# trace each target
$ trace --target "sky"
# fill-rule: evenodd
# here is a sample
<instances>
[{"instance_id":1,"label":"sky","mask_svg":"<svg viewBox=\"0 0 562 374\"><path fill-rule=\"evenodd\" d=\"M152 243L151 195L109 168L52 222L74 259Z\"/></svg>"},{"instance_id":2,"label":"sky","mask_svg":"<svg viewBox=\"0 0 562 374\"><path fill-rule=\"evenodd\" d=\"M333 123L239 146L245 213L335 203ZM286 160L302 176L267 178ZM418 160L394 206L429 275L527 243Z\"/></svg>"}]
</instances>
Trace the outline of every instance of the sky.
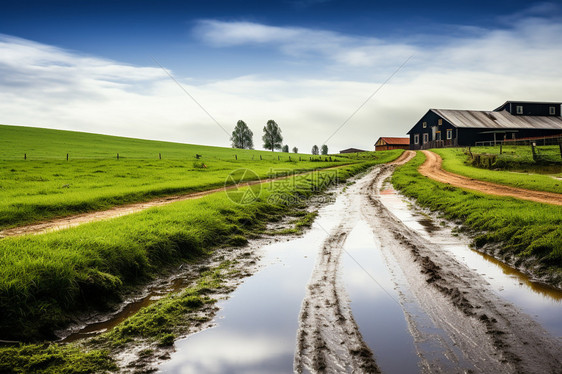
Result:
<instances>
[{"instance_id":1,"label":"sky","mask_svg":"<svg viewBox=\"0 0 562 374\"><path fill-rule=\"evenodd\" d=\"M230 146L230 136L238 120L244 120L253 132L256 150L262 148L263 125L272 118L279 124L286 144L308 154L314 144L327 144L331 153L350 147L371 150L380 136L406 136L407 132L430 108L492 110L508 100L562 101L562 1L478 0L467 1L287 0L276 1L82 0L0 0L0 123L80 131L205 145Z\"/></svg>"}]
</instances>

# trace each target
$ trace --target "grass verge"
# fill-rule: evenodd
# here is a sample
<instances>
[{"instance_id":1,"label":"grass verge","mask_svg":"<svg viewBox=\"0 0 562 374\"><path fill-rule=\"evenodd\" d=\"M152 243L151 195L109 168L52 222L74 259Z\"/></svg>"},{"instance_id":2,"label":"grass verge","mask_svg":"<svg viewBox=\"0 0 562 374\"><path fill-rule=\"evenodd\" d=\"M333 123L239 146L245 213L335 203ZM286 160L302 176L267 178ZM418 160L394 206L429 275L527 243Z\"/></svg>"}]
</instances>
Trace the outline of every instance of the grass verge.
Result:
<instances>
[{"instance_id":1,"label":"grass verge","mask_svg":"<svg viewBox=\"0 0 562 374\"><path fill-rule=\"evenodd\" d=\"M448 149L431 149L443 158L443 168L447 171L465 176L471 178L515 187L528 189L532 190L562 193L562 180L556 179L549 175L515 173L515 172L500 170L492 170L474 167L469 164L470 159L463 149L457 148L450 148ZM472 149L473 154L478 150Z\"/></svg>"},{"instance_id":2,"label":"grass verge","mask_svg":"<svg viewBox=\"0 0 562 374\"><path fill-rule=\"evenodd\" d=\"M507 197L500 197L467 191L434 181L421 175L416 169L426 160L422 152L418 152L417 156L410 162L398 168L391 179L394 186L407 196L415 198L420 205L445 214L447 218L460 221L476 234L472 244L478 249L488 251L506 262L518 267L525 267L533 276L558 287L562 287L562 207L519 200Z\"/></svg>"},{"instance_id":3,"label":"grass verge","mask_svg":"<svg viewBox=\"0 0 562 374\"><path fill-rule=\"evenodd\" d=\"M2 336L20 339L38 339L50 335L55 327L66 324L75 312L91 306L99 307L113 298L117 299L123 290L153 277L164 266L207 255L218 246L243 243L264 228L267 220L278 220L280 215L294 212L295 203L367 169L378 162L372 161L319 172L300 179L289 190L281 190L275 184L264 189L256 202L246 205L236 204L222 194L211 195L202 199L177 203L105 222L98 222L63 231L37 236L1 240L3 254L0 281L0 312L4 317L0 323ZM0 371L10 372L73 373L114 371L116 367L110 352L123 348L132 341L143 339L164 346L173 344L177 333L183 331L191 324L200 323L210 317L204 314L197 316L190 312L203 311L215 302L207 296L208 290L224 287L224 275L229 272L230 262L225 262L218 267L203 274L196 285L177 294L169 295L131 317L109 332L93 339L89 344L48 345L22 344L16 347L0 347ZM294 223L299 229L311 223L315 213L296 213L297 219ZM154 353L150 348L140 354L149 357Z\"/></svg>"}]
</instances>

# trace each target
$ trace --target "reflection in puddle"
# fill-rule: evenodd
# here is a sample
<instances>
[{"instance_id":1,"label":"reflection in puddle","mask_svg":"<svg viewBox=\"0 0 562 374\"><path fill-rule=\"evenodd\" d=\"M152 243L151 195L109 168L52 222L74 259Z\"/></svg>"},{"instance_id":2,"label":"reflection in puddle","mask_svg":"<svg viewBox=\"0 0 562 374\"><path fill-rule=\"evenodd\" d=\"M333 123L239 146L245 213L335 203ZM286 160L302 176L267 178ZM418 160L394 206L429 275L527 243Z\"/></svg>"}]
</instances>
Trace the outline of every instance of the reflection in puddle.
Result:
<instances>
[{"instance_id":1,"label":"reflection in puddle","mask_svg":"<svg viewBox=\"0 0 562 374\"><path fill-rule=\"evenodd\" d=\"M434 221L427 217L412 212L404 197L396 193L381 196L381 200L387 208L410 228L417 232L433 243L439 244L441 248L448 251L460 262L482 275L495 292L537 320L548 332L557 337L562 337L562 291L547 286L530 280L527 276L490 256L473 250L469 248L469 239L465 237L452 235L450 228L438 226L434 223L428 224L427 220Z\"/></svg>"},{"instance_id":2,"label":"reflection in puddle","mask_svg":"<svg viewBox=\"0 0 562 374\"><path fill-rule=\"evenodd\" d=\"M164 373L292 373L299 315L307 284L312 272L319 243L323 242L337 221L330 217L336 217L341 204L337 202L320 210L320 214L312 228L304 237L264 246L262 263L267 265L264 269L247 279L231 295L229 299L218 303L220 310L215 320L216 326L176 342L176 351L172 355L171 360L163 364L159 370Z\"/></svg>"},{"instance_id":3,"label":"reflection in puddle","mask_svg":"<svg viewBox=\"0 0 562 374\"><path fill-rule=\"evenodd\" d=\"M380 244L376 241L368 224L364 221L360 221L350 233L344 247L346 252L343 256L343 277L345 289L351 300L351 306L354 318L358 325L364 340L373 350L377 364L382 372L395 373L414 373L419 371L418 365L419 359L401 306L398 301L399 297L391 275L380 252Z\"/></svg>"}]
</instances>

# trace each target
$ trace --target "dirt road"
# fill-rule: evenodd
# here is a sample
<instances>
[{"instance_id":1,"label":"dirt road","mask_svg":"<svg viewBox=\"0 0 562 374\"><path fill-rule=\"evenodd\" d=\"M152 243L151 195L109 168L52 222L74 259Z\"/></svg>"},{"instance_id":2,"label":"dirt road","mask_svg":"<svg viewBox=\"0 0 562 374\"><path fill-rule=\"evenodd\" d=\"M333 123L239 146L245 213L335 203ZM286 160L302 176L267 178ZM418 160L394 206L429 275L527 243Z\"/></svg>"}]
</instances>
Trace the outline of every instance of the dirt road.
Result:
<instances>
[{"instance_id":1,"label":"dirt road","mask_svg":"<svg viewBox=\"0 0 562 374\"><path fill-rule=\"evenodd\" d=\"M401 293L399 302L404 312L419 360L420 372L429 373L469 372L475 373L557 373L562 366L561 342L547 333L537 322L488 288L488 284L477 271L456 260L451 253L412 230L390 212L380 200L380 190L384 180L392 174L395 165L383 165L359 180L345 191L345 207L341 212L341 223L332 230L321 246L301 309L294 368L296 372L329 373L354 372L379 372L376 360L377 346L367 346L354 318L344 286L341 281L341 258L346 252L343 248L346 239L358 222L367 222L384 256L397 265L407 284L408 293ZM372 318L377 318L377 311L373 311Z\"/></svg>"},{"instance_id":2,"label":"dirt road","mask_svg":"<svg viewBox=\"0 0 562 374\"><path fill-rule=\"evenodd\" d=\"M107 210L87 213L57 218L37 223L6 229L0 231L0 238L7 237L31 234L39 234L50 231L55 231L77 226L86 223L114 218L138 212L147 209L181 201L200 198L214 193L236 189L258 184L264 184L287 177L278 177L252 181L244 183L197 192L159 198L145 202L136 203L117 206ZM341 166L326 168L321 170L326 170L336 168Z\"/></svg>"},{"instance_id":3,"label":"dirt road","mask_svg":"<svg viewBox=\"0 0 562 374\"><path fill-rule=\"evenodd\" d=\"M442 158L434 152L428 151L422 151L426 156L426 160L418 170L422 175L443 183L447 183L453 186L467 189L489 194L512 197L541 203L557 205L562 205L562 194L548 192L536 191L513 187L473 179L449 172L442 169Z\"/></svg>"}]
</instances>

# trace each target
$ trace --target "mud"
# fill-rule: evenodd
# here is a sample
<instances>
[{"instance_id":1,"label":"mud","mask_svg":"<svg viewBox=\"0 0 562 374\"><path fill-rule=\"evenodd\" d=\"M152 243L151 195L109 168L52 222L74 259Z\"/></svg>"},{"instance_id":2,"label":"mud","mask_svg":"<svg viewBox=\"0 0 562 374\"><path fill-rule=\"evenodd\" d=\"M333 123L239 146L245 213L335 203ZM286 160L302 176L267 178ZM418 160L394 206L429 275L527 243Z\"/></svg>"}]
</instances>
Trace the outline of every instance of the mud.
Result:
<instances>
[{"instance_id":1,"label":"mud","mask_svg":"<svg viewBox=\"0 0 562 374\"><path fill-rule=\"evenodd\" d=\"M473 179L449 172L442 169L442 160L440 156L433 152L429 151L422 151L426 156L426 160L419 169L420 174L440 182L449 184L456 187L463 188L484 193L502 196L506 196L542 203L556 205L562 205L562 194L559 194L550 192L536 191L507 186L497 184Z\"/></svg>"},{"instance_id":2,"label":"mud","mask_svg":"<svg viewBox=\"0 0 562 374\"><path fill-rule=\"evenodd\" d=\"M559 341L547 333L538 323L509 303L497 296L487 288L487 282L476 272L455 260L449 253L420 236L391 214L380 201L377 195L384 179L392 173L392 167L383 167L380 172L373 173L371 180L361 191L368 202L368 207L361 212L367 217L375 234L381 242L381 248L392 256L398 263L402 269L414 298L431 318L435 325L446 331L453 344L460 349L463 358L471 364L463 369L478 372L519 372L523 373L544 372L557 372L562 362L560 354L562 347ZM432 372L446 372L451 370L450 366L425 358L421 350L420 355L424 360L423 366ZM415 318L411 318L410 327L419 342L424 339L422 330L416 326ZM444 343L443 350L452 349Z\"/></svg>"},{"instance_id":3,"label":"mud","mask_svg":"<svg viewBox=\"0 0 562 374\"><path fill-rule=\"evenodd\" d=\"M305 371L333 373L358 371L372 373L381 373L374 360L373 353L364 341L358 328L338 280L339 269L343 246L351 228L341 225L326 240L320 253L301 309L295 361L295 371L299 373Z\"/></svg>"},{"instance_id":4,"label":"mud","mask_svg":"<svg viewBox=\"0 0 562 374\"><path fill-rule=\"evenodd\" d=\"M346 205L341 212L341 222L322 244L301 311L294 366L296 372L377 372L379 367L375 361L377 346L368 348L355 321L346 293L339 281L339 263L346 237L359 220L367 222L380 245L380 249L388 264L396 275L396 287L399 291L399 300L419 358L419 372L443 373L456 372L489 373L556 373L562 366L562 345L559 339L549 334L539 323L490 289L488 282L476 271L456 260L452 254L408 227L380 202L381 186L394 170L394 165L385 165L375 169L348 189ZM358 358L352 352L360 352Z\"/></svg>"}]
</instances>

